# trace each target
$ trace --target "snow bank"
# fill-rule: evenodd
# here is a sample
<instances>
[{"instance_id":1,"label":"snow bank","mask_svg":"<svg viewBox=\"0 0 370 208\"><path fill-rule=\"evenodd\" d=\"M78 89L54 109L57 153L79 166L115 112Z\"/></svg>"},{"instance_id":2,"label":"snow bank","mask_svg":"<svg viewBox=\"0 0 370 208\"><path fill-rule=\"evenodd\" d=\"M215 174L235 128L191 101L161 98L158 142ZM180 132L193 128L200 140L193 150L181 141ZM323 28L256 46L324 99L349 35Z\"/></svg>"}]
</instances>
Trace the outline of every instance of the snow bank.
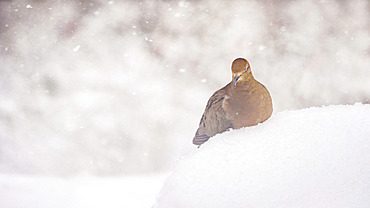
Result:
<instances>
[{"instance_id":1,"label":"snow bank","mask_svg":"<svg viewBox=\"0 0 370 208\"><path fill-rule=\"evenodd\" d=\"M0 174L0 207L13 208L82 208L100 208L104 207L111 208L141 208L148 207L155 202L155 195L159 190L166 175L160 174L152 174L136 176L114 177L99 177L83 176L67 178L57 177L47 177Z\"/></svg>"},{"instance_id":2,"label":"snow bank","mask_svg":"<svg viewBox=\"0 0 370 208\"><path fill-rule=\"evenodd\" d=\"M334 106L283 112L276 115L262 125L229 132L216 136L191 155L179 161L173 172L166 181L155 206L159 208L174 207L180 208L203 207L265 207L313 207L318 208L337 207L370 207L370 105L357 104L352 106Z\"/></svg>"},{"instance_id":3,"label":"snow bank","mask_svg":"<svg viewBox=\"0 0 370 208\"><path fill-rule=\"evenodd\" d=\"M86 172L100 176L143 173L165 170L184 153L193 150L192 139L208 99L214 91L231 81L230 64L237 56L249 59L255 77L270 90L274 103L275 112L332 104L351 104L357 102L370 102L370 59L369 0L347 1L306 1L262 1L258 0L238 1L211 0L193 1L177 1L99 0L81 1L71 0L55 1L7 0L0 3L0 173L70 176Z\"/></svg>"}]
</instances>

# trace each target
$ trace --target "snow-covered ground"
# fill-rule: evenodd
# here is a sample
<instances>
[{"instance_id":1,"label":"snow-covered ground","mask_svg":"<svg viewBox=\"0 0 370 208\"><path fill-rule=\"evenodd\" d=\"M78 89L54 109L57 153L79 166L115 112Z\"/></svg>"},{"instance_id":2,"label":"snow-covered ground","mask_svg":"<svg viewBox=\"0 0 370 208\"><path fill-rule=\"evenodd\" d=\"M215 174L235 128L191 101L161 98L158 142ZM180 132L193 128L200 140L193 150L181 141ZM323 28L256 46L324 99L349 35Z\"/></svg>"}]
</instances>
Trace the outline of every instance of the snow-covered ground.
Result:
<instances>
[{"instance_id":1,"label":"snow-covered ground","mask_svg":"<svg viewBox=\"0 0 370 208\"><path fill-rule=\"evenodd\" d=\"M207 101L214 91L224 86L231 81L230 64L236 57L244 57L249 60L255 77L269 89L273 99L275 112L332 104L351 104L355 102L370 102L370 55L369 4L369 0L347 1L310 1L262 1L258 0L242 1L205 0L201 1L108 1L100 0L78 1L73 0L57 1L12 0L0 2L0 172L22 174L73 175L82 172L98 175L147 173L165 170L182 155L192 150L192 139Z\"/></svg>"},{"instance_id":2,"label":"snow-covered ground","mask_svg":"<svg viewBox=\"0 0 370 208\"><path fill-rule=\"evenodd\" d=\"M195 147L191 142L207 101L214 91L231 81L230 64L237 57L245 57L250 61L255 77L269 89L273 98L275 114L285 110L300 109L313 106L361 103L370 103L370 35L369 24L370 2L366 0L351 1L333 0L268 1L252 0L245 1L203 0L199 1L103 0L65 0L61 1L9 0L0 2L0 152L1 204L23 203L32 206L27 200L35 199L35 203L50 203L59 199L42 200L44 195L51 199L60 196L73 206L80 200L82 206L109 198L109 193L99 192L105 183L112 186L105 189L115 190L114 183L120 184L117 191L126 194L125 187L148 180L148 201L142 194L136 203L151 201L158 183L156 177L146 176L158 172L167 172L180 157L193 151ZM48 190L79 190L88 188L103 197L84 198L79 194L61 193L53 196ZM111 200L121 204L125 198L112 194ZM130 192L129 199L136 199L135 192ZM89 179L81 179L80 175L90 175ZM38 184L46 184L43 189L38 189ZM145 175L137 178L125 175ZM131 208L138 205L127 203ZM83 182L88 180L92 187Z\"/></svg>"},{"instance_id":3,"label":"snow-covered ground","mask_svg":"<svg viewBox=\"0 0 370 208\"><path fill-rule=\"evenodd\" d=\"M69 177L34 176L4 174L0 175L0 207L15 208L28 208L69 207L74 208L123 207L138 208L151 207L158 197L155 207L161 208L172 207L210 207L214 208L221 207L313 207L317 208L326 207L366 208L370 206L370 127L370 105L356 104L355 105L314 108L279 113L264 123L257 126L223 133L212 138L200 148L195 150L177 163L170 176L166 174L112 177L79 176Z\"/></svg>"},{"instance_id":4,"label":"snow-covered ground","mask_svg":"<svg viewBox=\"0 0 370 208\"><path fill-rule=\"evenodd\" d=\"M277 208L326 208L330 207L345 208L370 208L370 105L357 104L352 106L334 106L319 108L313 108L279 113L263 124L253 127L236 130L218 135L212 138L192 154L182 159L166 181L155 207L160 208L208 208L240 207Z\"/></svg>"},{"instance_id":5,"label":"snow-covered ground","mask_svg":"<svg viewBox=\"0 0 370 208\"><path fill-rule=\"evenodd\" d=\"M0 175L0 207L5 208L100 208L104 207L109 208L148 208L154 204L156 195L159 191L166 176L165 174L155 175L149 175L118 177L92 177L83 176L68 178L50 177L15 175Z\"/></svg>"}]
</instances>

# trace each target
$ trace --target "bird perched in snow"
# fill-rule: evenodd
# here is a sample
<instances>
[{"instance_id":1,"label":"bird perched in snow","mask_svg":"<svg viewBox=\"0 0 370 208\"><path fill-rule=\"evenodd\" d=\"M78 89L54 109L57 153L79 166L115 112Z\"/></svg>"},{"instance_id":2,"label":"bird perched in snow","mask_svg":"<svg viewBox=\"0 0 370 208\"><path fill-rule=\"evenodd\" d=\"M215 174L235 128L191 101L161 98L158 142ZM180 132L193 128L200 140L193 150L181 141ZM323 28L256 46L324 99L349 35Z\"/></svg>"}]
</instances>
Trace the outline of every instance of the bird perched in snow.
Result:
<instances>
[{"instance_id":1,"label":"bird perched in snow","mask_svg":"<svg viewBox=\"0 0 370 208\"><path fill-rule=\"evenodd\" d=\"M257 124L266 121L271 115L273 110L271 97L266 87L254 79L249 63L245 58L238 58L233 61L231 68L232 72L232 81L224 87L215 92L208 101L206 108L200 121L199 127L193 139L193 144L200 145L207 141L211 137L219 133L222 133L230 128L237 129L244 127L257 125Z\"/></svg>"}]
</instances>

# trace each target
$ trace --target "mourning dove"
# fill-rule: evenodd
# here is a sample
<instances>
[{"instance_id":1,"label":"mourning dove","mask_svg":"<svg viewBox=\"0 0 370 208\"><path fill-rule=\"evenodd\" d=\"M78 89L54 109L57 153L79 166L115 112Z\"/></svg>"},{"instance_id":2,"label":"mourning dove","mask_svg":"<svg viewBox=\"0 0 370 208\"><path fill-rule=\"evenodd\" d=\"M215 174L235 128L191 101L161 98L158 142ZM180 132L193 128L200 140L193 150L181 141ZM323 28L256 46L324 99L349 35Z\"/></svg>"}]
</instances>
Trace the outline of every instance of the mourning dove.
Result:
<instances>
[{"instance_id":1,"label":"mourning dove","mask_svg":"<svg viewBox=\"0 0 370 208\"><path fill-rule=\"evenodd\" d=\"M193 144L200 145L207 141L211 137L219 133L222 133L230 128L237 129L244 127L257 125L257 124L266 121L271 115L273 110L271 97L266 87L254 79L250 66L247 60L243 58L238 58L233 61L231 68L232 72L232 81L224 87L215 92L208 101L205 111L200 121L199 127L193 139Z\"/></svg>"}]
</instances>

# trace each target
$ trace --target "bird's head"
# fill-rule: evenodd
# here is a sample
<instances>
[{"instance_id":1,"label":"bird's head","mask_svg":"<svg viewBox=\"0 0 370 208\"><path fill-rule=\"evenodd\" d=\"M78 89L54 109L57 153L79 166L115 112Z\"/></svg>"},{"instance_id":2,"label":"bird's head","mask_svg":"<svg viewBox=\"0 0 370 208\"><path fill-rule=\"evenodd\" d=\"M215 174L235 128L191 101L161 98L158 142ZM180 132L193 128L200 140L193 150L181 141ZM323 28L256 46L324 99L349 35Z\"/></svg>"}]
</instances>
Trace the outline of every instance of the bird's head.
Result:
<instances>
[{"instance_id":1,"label":"bird's head","mask_svg":"<svg viewBox=\"0 0 370 208\"><path fill-rule=\"evenodd\" d=\"M246 59L242 58L238 58L233 61L231 69L232 69L233 85L235 87L238 81L239 81L245 77L252 76L251 71L251 69L249 63Z\"/></svg>"}]
</instances>

